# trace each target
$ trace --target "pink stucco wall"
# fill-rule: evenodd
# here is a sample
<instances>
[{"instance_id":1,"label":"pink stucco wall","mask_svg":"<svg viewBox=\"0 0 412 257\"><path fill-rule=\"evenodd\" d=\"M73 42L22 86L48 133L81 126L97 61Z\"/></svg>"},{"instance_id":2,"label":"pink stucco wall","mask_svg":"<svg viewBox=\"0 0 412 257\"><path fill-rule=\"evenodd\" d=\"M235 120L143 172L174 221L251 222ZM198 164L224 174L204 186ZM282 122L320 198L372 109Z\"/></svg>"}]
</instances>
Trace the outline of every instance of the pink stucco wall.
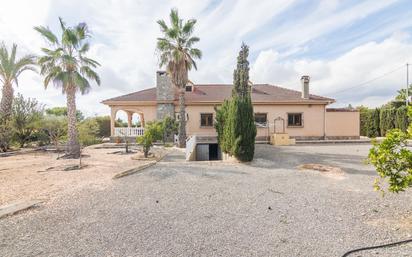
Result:
<instances>
[{"instance_id":1,"label":"pink stucco wall","mask_svg":"<svg viewBox=\"0 0 412 257\"><path fill-rule=\"evenodd\" d=\"M360 137L360 113L357 111L335 112L332 112L326 111L326 135L329 137Z\"/></svg>"},{"instance_id":2,"label":"pink stucco wall","mask_svg":"<svg viewBox=\"0 0 412 257\"><path fill-rule=\"evenodd\" d=\"M292 137L299 138L321 138L326 135L328 137L359 137L359 112L333 112L325 111L325 105L293 104L276 104L271 105L263 104L255 104L254 109L254 113L266 113L269 126L257 129L257 137L266 137L275 132L275 119L279 118L283 119L285 132ZM214 127L200 127L200 113L211 113L215 116L214 105L189 105L185 108L189 118L187 125L187 135L215 136L216 132ZM113 106L111 111L121 110L132 111L144 114L145 123L156 119L156 105L150 105L144 106L140 105L138 106ZM299 127L288 127L287 122L288 113L302 113L303 126ZM276 122L276 132L282 132L283 128L282 122L278 119ZM178 112L178 106L176 106L175 111Z\"/></svg>"},{"instance_id":3,"label":"pink stucco wall","mask_svg":"<svg viewBox=\"0 0 412 257\"><path fill-rule=\"evenodd\" d=\"M258 128L258 132L257 136L261 137L270 135L270 133L274 133L274 124L276 118L281 117L284 121L285 130L290 136L297 137L322 137L324 134L324 105L254 105L254 113L267 113L267 118L269 123L269 127L262 128ZM187 134L191 135L195 134L200 135L216 135L216 131L213 127L205 128L200 126L200 113L213 113L215 118L215 114L214 107L211 105L195 105L191 106L187 106L186 110L190 119L187 124ZM287 127L287 113L303 113L303 127ZM281 122L277 122L277 131L281 130L283 126Z\"/></svg>"}]
</instances>

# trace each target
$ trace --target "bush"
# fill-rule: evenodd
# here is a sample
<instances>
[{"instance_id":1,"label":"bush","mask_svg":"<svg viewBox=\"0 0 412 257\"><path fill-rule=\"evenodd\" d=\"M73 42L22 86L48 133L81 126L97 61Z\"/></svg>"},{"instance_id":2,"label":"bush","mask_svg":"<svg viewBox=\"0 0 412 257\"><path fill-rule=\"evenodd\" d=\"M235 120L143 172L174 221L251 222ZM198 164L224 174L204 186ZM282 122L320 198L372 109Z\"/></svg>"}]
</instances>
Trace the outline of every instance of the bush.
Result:
<instances>
[{"instance_id":1,"label":"bush","mask_svg":"<svg viewBox=\"0 0 412 257\"><path fill-rule=\"evenodd\" d=\"M367 127L369 124L371 116L370 110L367 108L362 106L359 108L360 116L360 135L363 136L368 136L368 127Z\"/></svg>"},{"instance_id":2,"label":"bush","mask_svg":"<svg viewBox=\"0 0 412 257\"><path fill-rule=\"evenodd\" d=\"M150 150L153 145L154 142L158 140L162 140L163 138L163 129L162 122L148 122L146 125L145 130L143 136L138 137L137 139L137 143L142 146L145 158L147 158L149 154Z\"/></svg>"},{"instance_id":3,"label":"bush","mask_svg":"<svg viewBox=\"0 0 412 257\"><path fill-rule=\"evenodd\" d=\"M59 116L63 116L67 117L67 107L52 107L54 108L46 109L46 114L48 115ZM82 121L84 118L84 116L82 112L78 110L76 112L76 118L78 122Z\"/></svg>"},{"instance_id":4,"label":"bush","mask_svg":"<svg viewBox=\"0 0 412 257\"><path fill-rule=\"evenodd\" d=\"M43 106L38 103L37 100L29 98L25 99L21 94L17 94L19 95L14 99L13 103L12 112L12 120L11 124L13 129L13 133L15 140L19 143L20 147L24 147L27 142L34 139L34 135L35 131L39 128L40 124L40 120L42 119L44 108L43 110Z\"/></svg>"},{"instance_id":5,"label":"bush","mask_svg":"<svg viewBox=\"0 0 412 257\"><path fill-rule=\"evenodd\" d=\"M178 133L178 129L179 123L174 119L170 117L165 117L161 123L163 136L162 141L163 139L163 143L164 143L168 142L166 141L173 142L173 135L177 134Z\"/></svg>"},{"instance_id":6,"label":"bush","mask_svg":"<svg viewBox=\"0 0 412 257\"><path fill-rule=\"evenodd\" d=\"M61 140L62 142L67 136L67 118L63 116L47 115L42 119L40 129L37 135L37 140L38 138L40 144L46 145L51 143L57 147Z\"/></svg>"},{"instance_id":7,"label":"bush","mask_svg":"<svg viewBox=\"0 0 412 257\"><path fill-rule=\"evenodd\" d=\"M375 143L368 156L369 162L375 166L378 173L382 179L388 178L389 182L389 192L399 192L404 190L412 185L412 152L407 147L407 140L409 135L398 129L395 129L388 132L385 139L379 144ZM383 191L381 184L381 180L375 180L375 189Z\"/></svg>"},{"instance_id":8,"label":"bush","mask_svg":"<svg viewBox=\"0 0 412 257\"><path fill-rule=\"evenodd\" d=\"M0 151L5 152L9 149L12 139L13 134L12 130L11 121L8 119L0 116Z\"/></svg>"},{"instance_id":9,"label":"bush","mask_svg":"<svg viewBox=\"0 0 412 257\"><path fill-rule=\"evenodd\" d=\"M99 136L99 125L95 118L88 118L79 123L78 127L79 137L79 142L80 142L82 146L87 146L100 143L102 142L100 137Z\"/></svg>"},{"instance_id":10,"label":"bush","mask_svg":"<svg viewBox=\"0 0 412 257\"><path fill-rule=\"evenodd\" d=\"M396 110L395 124L395 128L399 129L404 132L408 132L407 131L409 125L408 110L408 108L404 105L400 107Z\"/></svg>"},{"instance_id":11,"label":"bush","mask_svg":"<svg viewBox=\"0 0 412 257\"><path fill-rule=\"evenodd\" d=\"M382 108L380 112L380 126L379 124L380 130L380 135L382 136L386 136L386 133L395 128L395 121L396 113L396 109L392 108Z\"/></svg>"},{"instance_id":12,"label":"bush","mask_svg":"<svg viewBox=\"0 0 412 257\"><path fill-rule=\"evenodd\" d=\"M111 135L111 121L110 116L98 116L94 118L96 122L97 122L99 127L99 131L98 136L101 137L110 137Z\"/></svg>"}]
</instances>

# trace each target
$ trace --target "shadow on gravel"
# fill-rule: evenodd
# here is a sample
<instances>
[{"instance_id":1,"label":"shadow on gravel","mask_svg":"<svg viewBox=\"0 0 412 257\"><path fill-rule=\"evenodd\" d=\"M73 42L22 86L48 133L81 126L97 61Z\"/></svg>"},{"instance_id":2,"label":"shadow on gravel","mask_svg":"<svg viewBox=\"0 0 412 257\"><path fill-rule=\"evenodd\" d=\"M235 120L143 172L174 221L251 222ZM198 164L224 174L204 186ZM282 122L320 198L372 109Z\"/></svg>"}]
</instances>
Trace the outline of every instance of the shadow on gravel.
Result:
<instances>
[{"instance_id":1,"label":"shadow on gravel","mask_svg":"<svg viewBox=\"0 0 412 257\"><path fill-rule=\"evenodd\" d=\"M151 176L160 180L171 178L180 174L186 174L194 176L199 177L214 179L223 179L227 175L249 175L248 173L240 170L240 166L234 165L226 165L222 166L214 165L209 165L202 163L197 162L180 164L168 163L163 162L158 164L156 169L152 169L144 174Z\"/></svg>"}]
</instances>

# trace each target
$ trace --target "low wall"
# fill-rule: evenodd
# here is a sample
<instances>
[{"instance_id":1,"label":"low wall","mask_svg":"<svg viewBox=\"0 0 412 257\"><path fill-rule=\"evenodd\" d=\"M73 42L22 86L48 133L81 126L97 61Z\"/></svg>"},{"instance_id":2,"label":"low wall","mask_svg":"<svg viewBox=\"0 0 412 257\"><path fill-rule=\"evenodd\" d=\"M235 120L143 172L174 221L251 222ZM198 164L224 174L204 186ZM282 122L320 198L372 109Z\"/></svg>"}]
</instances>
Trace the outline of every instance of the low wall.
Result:
<instances>
[{"instance_id":1,"label":"low wall","mask_svg":"<svg viewBox=\"0 0 412 257\"><path fill-rule=\"evenodd\" d=\"M360 139L360 114L358 110L342 109L326 109L326 139Z\"/></svg>"}]
</instances>

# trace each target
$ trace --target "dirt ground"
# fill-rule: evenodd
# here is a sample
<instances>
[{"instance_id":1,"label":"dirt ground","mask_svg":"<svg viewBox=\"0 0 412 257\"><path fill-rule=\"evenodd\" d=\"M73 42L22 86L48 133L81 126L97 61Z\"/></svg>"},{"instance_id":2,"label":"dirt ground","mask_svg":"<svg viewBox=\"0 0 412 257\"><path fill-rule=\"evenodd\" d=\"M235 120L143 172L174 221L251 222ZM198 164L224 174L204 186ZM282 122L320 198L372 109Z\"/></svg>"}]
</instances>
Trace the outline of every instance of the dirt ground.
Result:
<instances>
[{"instance_id":1,"label":"dirt ground","mask_svg":"<svg viewBox=\"0 0 412 257\"><path fill-rule=\"evenodd\" d=\"M117 173L142 165L150 161L140 160L133 160L132 158L142 155L138 152L133 154L122 154L123 148L110 148L98 149L101 145L89 146L83 150L82 169L72 170L64 170L79 164L79 160L61 159L57 159L58 153L42 152L29 153L6 157L0 157L0 205L19 200L28 200L33 199L48 200L52 199L61 194L71 194L85 187L103 188L111 185L113 176ZM157 155L163 155L167 150L161 147L157 147L152 150Z\"/></svg>"}]
</instances>

